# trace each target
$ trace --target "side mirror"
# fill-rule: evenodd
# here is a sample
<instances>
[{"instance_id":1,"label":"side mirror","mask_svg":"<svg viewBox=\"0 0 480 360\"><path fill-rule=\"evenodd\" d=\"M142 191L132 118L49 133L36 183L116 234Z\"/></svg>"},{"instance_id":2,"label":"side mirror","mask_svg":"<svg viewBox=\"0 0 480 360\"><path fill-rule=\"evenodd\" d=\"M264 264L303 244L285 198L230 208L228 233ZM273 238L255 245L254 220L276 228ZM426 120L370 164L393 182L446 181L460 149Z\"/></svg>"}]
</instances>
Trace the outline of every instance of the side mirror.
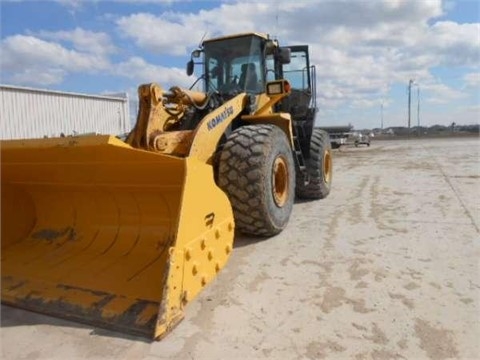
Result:
<instances>
[{"instance_id":1,"label":"side mirror","mask_svg":"<svg viewBox=\"0 0 480 360\"><path fill-rule=\"evenodd\" d=\"M186 73L189 77L190 76L193 74L194 68L194 63L193 59L189 61L188 60L186 67Z\"/></svg>"},{"instance_id":2,"label":"side mirror","mask_svg":"<svg viewBox=\"0 0 480 360\"><path fill-rule=\"evenodd\" d=\"M277 54L277 58L281 65L282 64L289 64L291 61L291 52L290 48L286 47L281 47L280 49L279 47Z\"/></svg>"}]
</instances>

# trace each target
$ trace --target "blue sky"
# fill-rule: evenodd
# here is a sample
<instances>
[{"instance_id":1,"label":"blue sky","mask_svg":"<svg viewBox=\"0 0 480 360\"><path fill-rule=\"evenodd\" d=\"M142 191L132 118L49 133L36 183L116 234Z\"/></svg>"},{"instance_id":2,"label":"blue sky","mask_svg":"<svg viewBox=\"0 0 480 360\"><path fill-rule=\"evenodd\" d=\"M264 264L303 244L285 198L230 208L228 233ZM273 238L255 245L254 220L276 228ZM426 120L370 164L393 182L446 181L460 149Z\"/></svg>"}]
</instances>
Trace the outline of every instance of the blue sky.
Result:
<instances>
[{"instance_id":1,"label":"blue sky","mask_svg":"<svg viewBox=\"0 0 480 360\"><path fill-rule=\"evenodd\" d=\"M420 121L422 125L480 123L480 10L478 1L402 0L357 1L309 0L207 1L143 0L91 1L79 0L37 1L1 0L0 83L56 90L99 94L125 92L135 101L137 85L149 82L157 82L166 88L175 85L187 87L195 80L185 75L185 63L204 35L208 37L247 31L263 32L277 37L282 45L309 44L313 63L317 66L317 102L319 109L316 124L335 125L353 124L357 129L380 127L382 107L384 127L407 125L407 86L409 79L415 79L412 95L412 126L417 123L417 93L420 88Z\"/></svg>"}]
</instances>

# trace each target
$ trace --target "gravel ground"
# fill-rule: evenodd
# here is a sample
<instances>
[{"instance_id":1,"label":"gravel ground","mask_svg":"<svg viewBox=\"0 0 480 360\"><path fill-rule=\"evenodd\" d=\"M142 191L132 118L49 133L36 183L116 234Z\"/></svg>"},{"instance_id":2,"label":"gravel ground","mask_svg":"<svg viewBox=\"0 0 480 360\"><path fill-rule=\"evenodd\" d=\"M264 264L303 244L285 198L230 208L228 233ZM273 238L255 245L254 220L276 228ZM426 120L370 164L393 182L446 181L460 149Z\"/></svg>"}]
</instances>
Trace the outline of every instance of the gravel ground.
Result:
<instances>
[{"instance_id":1,"label":"gravel ground","mask_svg":"<svg viewBox=\"0 0 480 360\"><path fill-rule=\"evenodd\" d=\"M276 237L260 241L238 236L232 258L217 279L187 307L185 320L161 342L155 342L2 306L1 321L1 350L4 359L286 359L480 359L480 317L480 140L476 138L372 142L372 147L344 148L334 153L334 185L330 195L326 200L296 203L288 228Z\"/></svg>"}]
</instances>

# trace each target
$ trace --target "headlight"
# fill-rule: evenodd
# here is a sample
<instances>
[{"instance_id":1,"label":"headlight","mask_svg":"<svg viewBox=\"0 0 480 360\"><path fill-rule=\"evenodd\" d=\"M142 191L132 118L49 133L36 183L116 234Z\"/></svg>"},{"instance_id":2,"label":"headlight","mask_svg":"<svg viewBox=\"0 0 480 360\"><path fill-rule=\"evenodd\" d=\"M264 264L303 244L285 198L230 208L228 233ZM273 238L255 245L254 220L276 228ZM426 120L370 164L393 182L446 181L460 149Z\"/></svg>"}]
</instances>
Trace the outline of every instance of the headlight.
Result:
<instances>
[{"instance_id":1,"label":"headlight","mask_svg":"<svg viewBox=\"0 0 480 360\"><path fill-rule=\"evenodd\" d=\"M268 84L267 85L267 93L268 95L272 95L281 94L282 92L282 84L280 83L270 83Z\"/></svg>"},{"instance_id":2,"label":"headlight","mask_svg":"<svg viewBox=\"0 0 480 360\"><path fill-rule=\"evenodd\" d=\"M276 95L280 95L289 93L291 89L291 87L288 81L284 79L280 80L277 80L270 82L267 83L266 88L267 95L271 96Z\"/></svg>"}]
</instances>

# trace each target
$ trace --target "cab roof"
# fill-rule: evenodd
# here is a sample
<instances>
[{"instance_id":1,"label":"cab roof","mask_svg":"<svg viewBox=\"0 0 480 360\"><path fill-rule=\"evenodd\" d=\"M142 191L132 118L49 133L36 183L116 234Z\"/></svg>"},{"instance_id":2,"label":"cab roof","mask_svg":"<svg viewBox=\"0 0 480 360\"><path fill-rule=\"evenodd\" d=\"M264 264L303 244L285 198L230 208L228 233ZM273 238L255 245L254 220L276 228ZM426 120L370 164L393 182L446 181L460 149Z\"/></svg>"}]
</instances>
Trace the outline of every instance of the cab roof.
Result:
<instances>
[{"instance_id":1,"label":"cab roof","mask_svg":"<svg viewBox=\"0 0 480 360\"><path fill-rule=\"evenodd\" d=\"M251 32L249 33L243 33L228 35L209 39L202 41L202 45L206 43L212 42L229 39L245 37L250 36L254 36L259 37L266 40L270 39L269 35L264 33Z\"/></svg>"}]
</instances>

